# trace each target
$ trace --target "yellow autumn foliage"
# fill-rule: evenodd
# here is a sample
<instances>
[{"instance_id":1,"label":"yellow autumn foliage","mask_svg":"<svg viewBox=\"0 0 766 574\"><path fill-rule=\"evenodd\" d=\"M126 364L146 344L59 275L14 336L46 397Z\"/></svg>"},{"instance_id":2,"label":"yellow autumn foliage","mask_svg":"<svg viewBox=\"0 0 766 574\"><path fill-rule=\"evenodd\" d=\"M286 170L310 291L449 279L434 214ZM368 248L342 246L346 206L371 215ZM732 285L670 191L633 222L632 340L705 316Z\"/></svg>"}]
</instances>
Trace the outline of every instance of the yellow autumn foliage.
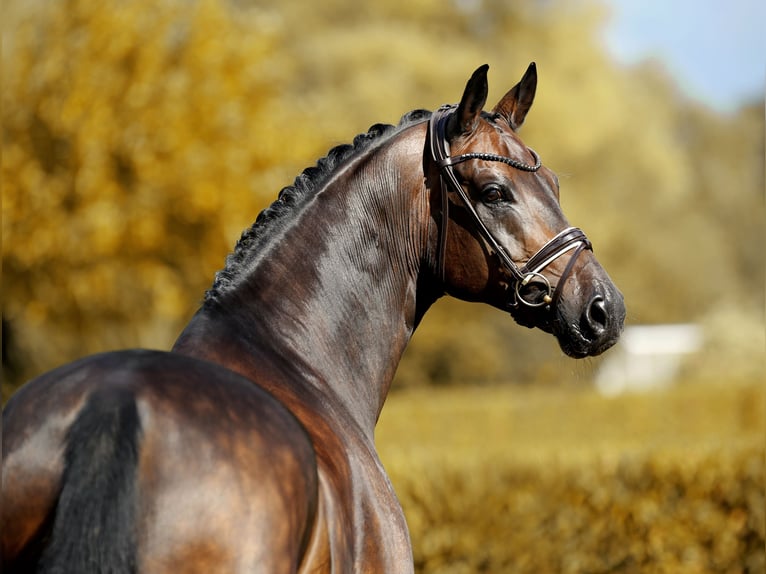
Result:
<instances>
[{"instance_id":1,"label":"yellow autumn foliage","mask_svg":"<svg viewBox=\"0 0 766 574\"><path fill-rule=\"evenodd\" d=\"M101 3L70 0L53 4L45 13L22 13L12 33L12 51L5 63L3 166L4 319L15 327L16 345L26 349L33 369L49 367L66 357L124 345L166 347L190 315L238 235L288 178L282 172L302 149L288 146L280 124L283 113L276 96L280 70L266 57L273 52L277 30L255 11L238 10L215 0Z\"/></svg>"}]
</instances>

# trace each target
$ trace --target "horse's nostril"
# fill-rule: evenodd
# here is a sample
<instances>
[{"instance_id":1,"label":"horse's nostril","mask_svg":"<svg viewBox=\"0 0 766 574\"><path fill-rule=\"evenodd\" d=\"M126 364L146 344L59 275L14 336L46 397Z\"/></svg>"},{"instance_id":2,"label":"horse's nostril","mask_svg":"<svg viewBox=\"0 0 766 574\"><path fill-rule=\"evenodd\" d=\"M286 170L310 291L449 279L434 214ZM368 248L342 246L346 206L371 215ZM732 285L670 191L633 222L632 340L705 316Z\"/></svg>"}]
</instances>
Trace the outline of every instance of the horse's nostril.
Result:
<instances>
[{"instance_id":1,"label":"horse's nostril","mask_svg":"<svg viewBox=\"0 0 766 574\"><path fill-rule=\"evenodd\" d=\"M585 325L583 325L589 334L595 337L601 336L606 329L608 320L606 305L604 298L600 296L596 296L591 301L585 313Z\"/></svg>"}]
</instances>

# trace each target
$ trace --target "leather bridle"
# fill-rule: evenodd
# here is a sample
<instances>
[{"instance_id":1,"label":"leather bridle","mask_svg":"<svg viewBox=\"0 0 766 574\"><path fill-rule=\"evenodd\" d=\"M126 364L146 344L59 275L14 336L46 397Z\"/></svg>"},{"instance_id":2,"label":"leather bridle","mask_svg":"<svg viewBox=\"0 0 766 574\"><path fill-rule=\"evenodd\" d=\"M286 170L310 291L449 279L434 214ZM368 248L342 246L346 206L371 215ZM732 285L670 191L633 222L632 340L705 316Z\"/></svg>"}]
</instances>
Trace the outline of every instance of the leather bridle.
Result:
<instances>
[{"instance_id":1,"label":"leather bridle","mask_svg":"<svg viewBox=\"0 0 766 574\"><path fill-rule=\"evenodd\" d=\"M577 257L585 249L592 250L591 243L580 228L568 227L560 232L541 247L527 262L520 266L515 263L482 221L457 178L453 169L456 164L475 159L483 161L499 161L522 171L535 172L542 166L539 157L533 150L529 149L536 162L532 165L497 154L478 152L452 156L447 138L447 127L450 115L455 111L457 105L445 105L433 113L429 121L429 137L432 157L440 169L441 197L440 229L437 270L443 285L445 280L445 261L449 213L449 191L455 192L481 235L491 249L498 257L504 270L510 277L510 290L512 297L509 306L514 309L520 305L533 308L555 309L560 293L558 286L562 286L572 270ZM571 256L556 286L552 285L542 271L557 259L571 251ZM535 284L537 290L528 289Z\"/></svg>"}]
</instances>

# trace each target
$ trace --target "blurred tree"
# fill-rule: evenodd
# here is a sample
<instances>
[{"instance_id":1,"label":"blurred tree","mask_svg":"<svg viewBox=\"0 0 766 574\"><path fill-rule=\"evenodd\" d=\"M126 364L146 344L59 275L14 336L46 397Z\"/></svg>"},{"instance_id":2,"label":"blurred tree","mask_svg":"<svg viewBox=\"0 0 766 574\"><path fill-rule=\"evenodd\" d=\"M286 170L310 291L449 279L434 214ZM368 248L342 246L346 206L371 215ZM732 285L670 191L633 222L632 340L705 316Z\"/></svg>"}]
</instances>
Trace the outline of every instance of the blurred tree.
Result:
<instances>
[{"instance_id":1,"label":"blurred tree","mask_svg":"<svg viewBox=\"0 0 766 574\"><path fill-rule=\"evenodd\" d=\"M167 346L190 314L236 238L284 180L283 169L303 151L300 144L291 146L282 124L287 114L279 100L280 68L272 56L282 31L258 11L232 8L216 0L150 2L146 0L101 3L67 0L48 5L40 3L21 15L12 35L12 49L4 54L5 86L3 93L3 264L5 272L3 312L24 355L24 376L85 353L127 345Z\"/></svg>"},{"instance_id":2,"label":"blurred tree","mask_svg":"<svg viewBox=\"0 0 766 574\"><path fill-rule=\"evenodd\" d=\"M596 2L538 2L395 0L360 7L349 0L263 2L259 0L174 0L95 3L67 0L51 5L10 1L21 13L4 50L3 135L4 267L3 311L15 337L24 377L89 352L123 346L169 346L240 233L291 178L336 143L347 142L374 122L396 122L404 111L458 100L469 73L485 61L491 64L489 106L517 81L530 61L539 63L539 95L521 135L561 177L564 211L592 237L598 257L624 291L633 323L700 320L719 299L741 301L762 314L763 301L753 295L752 284L763 285L763 107L754 106L733 117L722 117L683 99L657 62L623 70L608 59L598 38L607 13ZM545 380L584 376L581 367L563 358L551 338L519 328L495 310L443 300L425 320L399 371L400 382L472 380Z\"/></svg>"}]
</instances>

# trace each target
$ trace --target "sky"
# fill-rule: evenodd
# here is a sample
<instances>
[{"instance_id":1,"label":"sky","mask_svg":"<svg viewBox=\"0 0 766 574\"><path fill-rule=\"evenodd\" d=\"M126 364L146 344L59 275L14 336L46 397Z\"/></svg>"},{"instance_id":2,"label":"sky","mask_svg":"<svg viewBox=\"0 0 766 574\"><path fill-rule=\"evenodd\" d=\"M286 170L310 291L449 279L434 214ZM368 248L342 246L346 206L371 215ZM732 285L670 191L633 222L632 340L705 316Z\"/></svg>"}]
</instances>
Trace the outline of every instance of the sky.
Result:
<instances>
[{"instance_id":1,"label":"sky","mask_svg":"<svg viewBox=\"0 0 766 574\"><path fill-rule=\"evenodd\" d=\"M685 94L723 112L732 111L743 103L764 97L764 87L766 83L766 0L605 0L612 11L612 17L604 32L604 39L609 50L620 63L632 64L647 58L660 59Z\"/></svg>"}]
</instances>

